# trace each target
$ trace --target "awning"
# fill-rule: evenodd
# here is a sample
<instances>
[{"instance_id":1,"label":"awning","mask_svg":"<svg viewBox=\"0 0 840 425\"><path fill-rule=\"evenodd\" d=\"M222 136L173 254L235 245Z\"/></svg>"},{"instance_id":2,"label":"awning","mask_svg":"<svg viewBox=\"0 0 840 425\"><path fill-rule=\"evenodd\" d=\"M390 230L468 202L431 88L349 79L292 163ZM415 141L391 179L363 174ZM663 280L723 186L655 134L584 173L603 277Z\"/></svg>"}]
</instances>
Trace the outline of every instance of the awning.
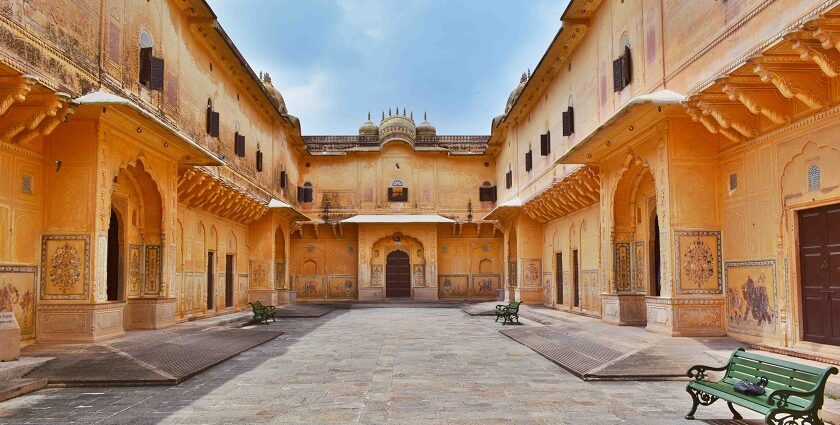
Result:
<instances>
[{"instance_id":1,"label":"awning","mask_svg":"<svg viewBox=\"0 0 840 425\"><path fill-rule=\"evenodd\" d=\"M281 210L288 214L289 218L296 221L311 221L306 215L293 206L283 201L272 198L267 206L269 209L276 210Z\"/></svg>"},{"instance_id":2,"label":"awning","mask_svg":"<svg viewBox=\"0 0 840 425\"><path fill-rule=\"evenodd\" d=\"M407 214L403 215L399 214L374 214L372 215L358 215L342 220L341 223L454 223L454 220L438 215L415 215Z\"/></svg>"},{"instance_id":3,"label":"awning","mask_svg":"<svg viewBox=\"0 0 840 425\"><path fill-rule=\"evenodd\" d=\"M184 142L186 150L192 158L188 163L192 165L208 165L217 166L224 165L224 162L218 158L211 152L197 143L188 136L179 130L143 108L141 106L130 100L102 90L98 90L82 96L74 100L81 107L86 105L109 106L124 108L139 115L144 119L152 122L157 126Z\"/></svg>"},{"instance_id":4,"label":"awning","mask_svg":"<svg viewBox=\"0 0 840 425\"><path fill-rule=\"evenodd\" d=\"M517 212L521 209L523 205L522 201L517 196L498 205L489 213L482 220L498 220L503 219L510 216Z\"/></svg>"},{"instance_id":5,"label":"awning","mask_svg":"<svg viewBox=\"0 0 840 425\"><path fill-rule=\"evenodd\" d=\"M661 90L652 93L636 96L625 104L602 124L595 129L556 161L555 164L584 164L597 163L603 156L618 149L621 143L609 139L620 137L619 132L631 130L634 126L641 127L635 130L641 130L642 125L649 125L665 117L666 107L673 109L678 107L684 115L681 103L686 100L686 96L670 90Z\"/></svg>"}]
</instances>

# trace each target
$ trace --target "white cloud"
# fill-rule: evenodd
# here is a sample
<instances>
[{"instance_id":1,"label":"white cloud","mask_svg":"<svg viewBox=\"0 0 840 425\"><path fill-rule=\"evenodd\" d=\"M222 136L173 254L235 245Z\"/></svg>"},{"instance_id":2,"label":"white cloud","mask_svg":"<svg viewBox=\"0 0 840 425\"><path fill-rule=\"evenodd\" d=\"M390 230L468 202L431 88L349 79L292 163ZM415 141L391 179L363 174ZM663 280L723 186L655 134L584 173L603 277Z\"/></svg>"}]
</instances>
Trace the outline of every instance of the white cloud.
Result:
<instances>
[{"instance_id":1,"label":"white cloud","mask_svg":"<svg viewBox=\"0 0 840 425\"><path fill-rule=\"evenodd\" d=\"M328 116L334 106L334 99L332 95L335 79L333 75L323 70L312 71L277 69L272 72L272 82L280 91L286 103L289 113L298 117L308 127L319 122L318 117ZM316 128L308 128L304 131L310 135L320 131Z\"/></svg>"}]
</instances>

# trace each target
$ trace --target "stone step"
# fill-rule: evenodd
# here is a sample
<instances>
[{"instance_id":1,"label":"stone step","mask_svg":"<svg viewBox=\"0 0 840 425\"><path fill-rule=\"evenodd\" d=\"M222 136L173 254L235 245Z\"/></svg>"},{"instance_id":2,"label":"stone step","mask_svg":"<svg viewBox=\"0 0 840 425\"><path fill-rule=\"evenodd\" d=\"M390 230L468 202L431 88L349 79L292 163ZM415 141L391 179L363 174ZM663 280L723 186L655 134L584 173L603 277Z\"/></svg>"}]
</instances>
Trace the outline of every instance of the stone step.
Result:
<instances>
[{"instance_id":1,"label":"stone step","mask_svg":"<svg viewBox=\"0 0 840 425\"><path fill-rule=\"evenodd\" d=\"M55 358L53 357L41 357L21 356L18 360L12 361L0 362L0 382L21 378L33 370Z\"/></svg>"},{"instance_id":2,"label":"stone step","mask_svg":"<svg viewBox=\"0 0 840 425\"><path fill-rule=\"evenodd\" d=\"M30 393L46 387L48 380L44 378L19 378L1 382L0 383L0 402L16 397Z\"/></svg>"}]
</instances>

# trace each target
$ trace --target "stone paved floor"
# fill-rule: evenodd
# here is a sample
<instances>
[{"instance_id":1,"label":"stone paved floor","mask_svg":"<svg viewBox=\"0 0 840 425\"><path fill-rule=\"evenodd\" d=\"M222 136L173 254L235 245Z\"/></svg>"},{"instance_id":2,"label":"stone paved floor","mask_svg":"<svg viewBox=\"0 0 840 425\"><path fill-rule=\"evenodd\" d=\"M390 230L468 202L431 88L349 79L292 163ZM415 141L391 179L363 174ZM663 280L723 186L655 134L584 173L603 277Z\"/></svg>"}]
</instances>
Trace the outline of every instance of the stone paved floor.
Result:
<instances>
[{"instance_id":1,"label":"stone paved floor","mask_svg":"<svg viewBox=\"0 0 840 425\"><path fill-rule=\"evenodd\" d=\"M498 332L502 326L487 317L469 316L457 308L399 308L340 309L319 318L281 320L271 326L287 331L285 335L243 353L175 387L50 388L0 404L0 423L79 423L132 424L301 423L312 424L379 423L402 424L652 424L693 423L681 419L690 404L682 382L584 382L524 346L517 344ZM719 403L698 411L698 419L729 418L725 404ZM714 421L705 422L724 424L759 424L763 421ZM750 412L743 412L748 419L760 418Z\"/></svg>"}]
</instances>

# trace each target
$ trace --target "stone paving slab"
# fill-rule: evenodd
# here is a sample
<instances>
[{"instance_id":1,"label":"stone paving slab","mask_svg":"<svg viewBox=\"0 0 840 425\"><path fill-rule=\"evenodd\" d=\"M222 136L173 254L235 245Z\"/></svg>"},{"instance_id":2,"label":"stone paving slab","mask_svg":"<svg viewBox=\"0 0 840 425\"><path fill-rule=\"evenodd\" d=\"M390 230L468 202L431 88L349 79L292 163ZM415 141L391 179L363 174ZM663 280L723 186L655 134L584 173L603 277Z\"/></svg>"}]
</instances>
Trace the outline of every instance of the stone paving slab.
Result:
<instances>
[{"instance_id":1,"label":"stone paving slab","mask_svg":"<svg viewBox=\"0 0 840 425\"><path fill-rule=\"evenodd\" d=\"M761 416L744 410L747 421L733 421L724 402L700 408L694 423L683 419L691 404L683 382L582 381L523 345L513 343L498 331L507 328L489 318L468 316L458 308L405 308L368 308L339 310L315 319L285 319L271 325L287 333L262 344L174 387L153 387L51 388L0 403L0 423L5 424L339 424L552 424L637 424L641 425L717 423L723 425L762 424Z\"/></svg>"},{"instance_id":2,"label":"stone paving slab","mask_svg":"<svg viewBox=\"0 0 840 425\"><path fill-rule=\"evenodd\" d=\"M287 317L320 317L335 310L338 306L331 304L291 304L287 305L279 306L276 309L276 318Z\"/></svg>"},{"instance_id":3,"label":"stone paving slab","mask_svg":"<svg viewBox=\"0 0 840 425\"><path fill-rule=\"evenodd\" d=\"M48 379L51 386L90 386L175 385L248 349L282 335L283 331L275 326L255 325L244 327L204 326L198 320L162 330L130 332L124 337L95 344L76 345L60 344L34 344L25 348L24 352L28 355L56 357L52 361L26 375L27 378Z\"/></svg>"},{"instance_id":4,"label":"stone paving slab","mask_svg":"<svg viewBox=\"0 0 840 425\"><path fill-rule=\"evenodd\" d=\"M466 313L472 316L495 316L495 306L501 304L506 304L502 301L490 301L492 302L470 303L466 303L461 306L461 309Z\"/></svg>"},{"instance_id":5,"label":"stone paving slab","mask_svg":"<svg viewBox=\"0 0 840 425\"><path fill-rule=\"evenodd\" d=\"M606 324L597 319L560 312L553 310L549 313L541 312L539 307L528 307L519 313L525 317L534 318L537 312L547 325L503 329L501 333L530 348L582 379L587 380L644 380L687 379L686 372L690 367L697 364L718 365L722 364L718 357L710 355L709 351L720 350L731 351L744 345L729 338L676 338L649 332L640 327L625 327Z\"/></svg>"}]
</instances>

